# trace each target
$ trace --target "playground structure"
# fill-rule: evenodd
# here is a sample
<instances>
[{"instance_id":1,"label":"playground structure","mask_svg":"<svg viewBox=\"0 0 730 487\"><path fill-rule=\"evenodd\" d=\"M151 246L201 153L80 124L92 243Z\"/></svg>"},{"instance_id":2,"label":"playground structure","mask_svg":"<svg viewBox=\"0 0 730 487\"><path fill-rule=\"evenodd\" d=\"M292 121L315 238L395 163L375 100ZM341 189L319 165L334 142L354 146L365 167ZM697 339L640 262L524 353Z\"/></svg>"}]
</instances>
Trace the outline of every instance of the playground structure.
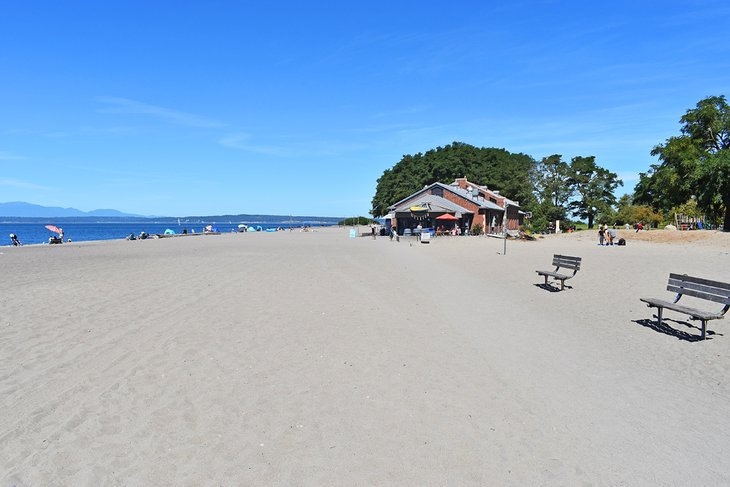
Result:
<instances>
[{"instance_id":1,"label":"playground structure","mask_svg":"<svg viewBox=\"0 0 730 487\"><path fill-rule=\"evenodd\" d=\"M698 217L675 213L675 225L678 230L686 231L687 230L698 230L709 229L713 226L709 224L708 225L706 216L698 216Z\"/></svg>"}]
</instances>

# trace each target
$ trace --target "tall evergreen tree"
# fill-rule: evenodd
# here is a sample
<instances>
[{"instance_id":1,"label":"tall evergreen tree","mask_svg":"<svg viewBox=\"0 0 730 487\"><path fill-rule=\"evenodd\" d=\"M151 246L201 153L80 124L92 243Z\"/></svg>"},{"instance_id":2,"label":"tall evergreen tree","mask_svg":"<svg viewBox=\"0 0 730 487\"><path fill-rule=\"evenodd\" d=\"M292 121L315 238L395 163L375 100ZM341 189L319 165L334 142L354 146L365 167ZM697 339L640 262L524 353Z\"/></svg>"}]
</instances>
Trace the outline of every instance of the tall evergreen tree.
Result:
<instances>
[{"instance_id":1,"label":"tall evergreen tree","mask_svg":"<svg viewBox=\"0 0 730 487\"><path fill-rule=\"evenodd\" d=\"M569 182L579 199L570 202L569 207L573 215L587 220L589 228L593 228L594 220L598 214L611 212L616 200L614 193L618 186L623 186L623 182L618 178L617 174L599 166L595 162L595 156L583 157L579 156L572 158L569 170L570 175Z\"/></svg>"}]
</instances>

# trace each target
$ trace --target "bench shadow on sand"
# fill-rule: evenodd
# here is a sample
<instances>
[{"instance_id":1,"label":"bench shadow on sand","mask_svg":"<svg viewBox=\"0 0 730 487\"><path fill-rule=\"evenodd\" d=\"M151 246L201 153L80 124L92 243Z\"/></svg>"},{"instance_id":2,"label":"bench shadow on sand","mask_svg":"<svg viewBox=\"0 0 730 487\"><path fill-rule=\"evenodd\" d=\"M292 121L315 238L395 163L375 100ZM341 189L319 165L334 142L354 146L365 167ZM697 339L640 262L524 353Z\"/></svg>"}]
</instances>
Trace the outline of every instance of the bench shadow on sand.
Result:
<instances>
[{"instance_id":1,"label":"bench shadow on sand","mask_svg":"<svg viewBox=\"0 0 730 487\"><path fill-rule=\"evenodd\" d=\"M649 319L631 320L633 322L657 332L672 336L680 340L691 342L703 341L699 333L701 332L701 328L685 321L675 320L664 317L661 326L655 314L654 319ZM698 333L690 333L670 327L666 322L670 321L678 325L681 325L691 329ZM724 336L721 334L708 329L706 331L706 339L711 339L713 335Z\"/></svg>"},{"instance_id":2,"label":"bench shadow on sand","mask_svg":"<svg viewBox=\"0 0 730 487\"><path fill-rule=\"evenodd\" d=\"M534 287L535 286L550 292L560 292L561 290L559 286L554 286L550 284L538 283L540 284L534 284ZM572 286L565 284L564 288L567 289L572 289Z\"/></svg>"}]
</instances>

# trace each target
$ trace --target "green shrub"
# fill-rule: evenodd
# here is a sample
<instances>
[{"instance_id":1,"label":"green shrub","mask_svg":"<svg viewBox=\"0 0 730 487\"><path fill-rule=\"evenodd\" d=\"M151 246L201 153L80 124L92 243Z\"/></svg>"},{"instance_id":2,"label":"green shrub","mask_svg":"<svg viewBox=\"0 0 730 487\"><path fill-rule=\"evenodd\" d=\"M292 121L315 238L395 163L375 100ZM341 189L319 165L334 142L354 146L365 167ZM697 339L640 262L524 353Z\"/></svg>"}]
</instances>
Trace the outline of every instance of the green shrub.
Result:
<instances>
[{"instance_id":1,"label":"green shrub","mask_svg":"<svg viewBox=\"0 0 730 487\"><path fill-rule=\"evenodd\" d=\"M348 218L339 222L338 225L341 226L366 225L369 225L373 223L378 223L377 221L363 216L354 217Z\"/></svg>"}]
</instances>

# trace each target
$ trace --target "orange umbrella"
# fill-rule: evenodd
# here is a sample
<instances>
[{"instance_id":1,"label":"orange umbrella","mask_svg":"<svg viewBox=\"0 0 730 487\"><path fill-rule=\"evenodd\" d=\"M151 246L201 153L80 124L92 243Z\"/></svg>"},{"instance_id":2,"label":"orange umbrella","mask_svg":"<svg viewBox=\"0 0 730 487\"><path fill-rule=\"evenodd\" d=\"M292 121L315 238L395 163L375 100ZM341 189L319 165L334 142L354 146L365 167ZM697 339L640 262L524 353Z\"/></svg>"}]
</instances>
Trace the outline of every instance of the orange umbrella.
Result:
<instances>
[{"instance_id":1,"label":"orange umbrella","mask_svg":"<svg viewBox=\"0 0 730 487\"><path fill-rule=\"evenodd\" d=\"M459 219L453 215L447 213L435 218L437 219L435 220L447 220L454 221Z\"/></svg>"}]
</instances>

